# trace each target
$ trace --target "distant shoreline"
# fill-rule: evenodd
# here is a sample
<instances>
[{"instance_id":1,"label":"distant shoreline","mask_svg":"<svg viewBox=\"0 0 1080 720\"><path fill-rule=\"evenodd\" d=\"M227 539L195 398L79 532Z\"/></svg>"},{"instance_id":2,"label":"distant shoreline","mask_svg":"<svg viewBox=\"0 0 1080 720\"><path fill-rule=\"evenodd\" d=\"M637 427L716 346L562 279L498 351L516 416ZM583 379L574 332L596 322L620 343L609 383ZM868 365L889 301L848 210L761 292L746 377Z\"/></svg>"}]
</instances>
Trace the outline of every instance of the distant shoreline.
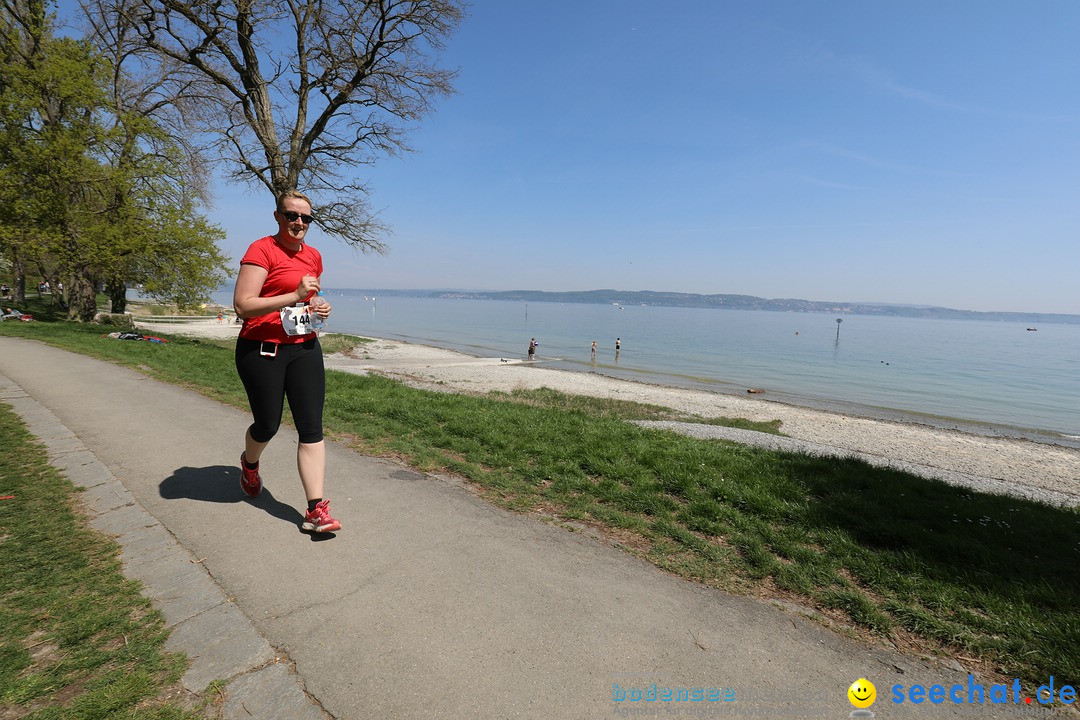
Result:
<instances>
[{"instance_id":1,"label":"distant shoreline","mask_svg":"<svg viewBox=\"0 0 1080 720\"><path fill-rule=\"evenodd\" d=\"M963 310L934 306L886 303L819 301L799 299L772 299L736 294L704 294L652 291L593 290L585 291L557 292L527 290L495 291L441 289L425 290L328 288L327 292L347 295L489 300L610 305L614 304L785 312L902 317L918 318L1014 322L1034 324L1043 323L1080 325L1080 314L1032 312Z\"/></svg>"}]
</instances>

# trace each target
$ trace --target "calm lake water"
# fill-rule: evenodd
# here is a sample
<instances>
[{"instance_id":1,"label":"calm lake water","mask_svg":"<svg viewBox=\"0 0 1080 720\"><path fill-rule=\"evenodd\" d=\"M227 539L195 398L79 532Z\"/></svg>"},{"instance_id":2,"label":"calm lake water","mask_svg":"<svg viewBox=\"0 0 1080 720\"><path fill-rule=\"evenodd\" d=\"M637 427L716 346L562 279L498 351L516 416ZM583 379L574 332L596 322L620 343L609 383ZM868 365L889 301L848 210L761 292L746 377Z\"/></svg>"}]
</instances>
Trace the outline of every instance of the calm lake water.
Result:
<instances>
[{"instance_id":1,"label":"calm lake water","mask_svg":"<svg viewBox=\"0 0 1080 720\"><path fill-rule=\"evenodd\" d=\"M711 309L371 296L358 291L326 291L335 309L330 325L332 331L396 339L454 349L481 356L525 357L530 337L539 340L537 361L550 366L656 383L746 394L747 388L764 389L769 399L878 417L902 417L945 426L992 425L992 431L1080 447L1080 325L1044 324L1032 333L1023 323L843 315L839 330L835 315ZM598 343L596 363L590 362L590 341ZM231 293L221 293L213 299L230 305ZM621 351L616 358L615 339L621 337Z\"/></svg>"}]
</instances>

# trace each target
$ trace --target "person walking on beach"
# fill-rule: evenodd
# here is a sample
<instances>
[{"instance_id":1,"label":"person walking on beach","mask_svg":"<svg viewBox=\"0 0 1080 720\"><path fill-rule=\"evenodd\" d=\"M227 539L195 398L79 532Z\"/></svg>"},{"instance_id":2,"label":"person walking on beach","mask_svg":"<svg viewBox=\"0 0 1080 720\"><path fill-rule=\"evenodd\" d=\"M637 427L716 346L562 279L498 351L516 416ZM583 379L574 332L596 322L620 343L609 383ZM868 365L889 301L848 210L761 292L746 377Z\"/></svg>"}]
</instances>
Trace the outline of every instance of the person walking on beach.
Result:
<instances>
[{"instance_id":1,"label":"person walking on beach","mask_svg":"<svg viewBox=\"0 0 1080 720\"><path fill-rule=\"evenodd\" d=\"M534 360L535 356L536 348L538 344L534 336L530 341L528 348L528 360Z\"/></svg>"},{"instance_id":2,"label":"person walking on beach","mask_svg":"<svg viewBox=\"0 0 1080 720\"><path fill-rule=\"evenodd\" d=\"M306 303L319 291L323 266L321 254L306 242L312 217L310 199L294 189L278 196L274 215L279 231L252 243L243 257L234 292L234 307L243 324L236 344L235 363L249 400L253 421L247 430L241 459L241 488L248 497L257 497L263 487L258 463L266 446L279 429L286 396L298 434L297 465L308 506L300 529L322 534L339 530L342 524L331 516L328 500L324 497L325 453L322 425L325 385L323 357L317 334L311 327L311 311L326 320L332 309L325 300L313 312Z\"/></svg>"}]
</instances>

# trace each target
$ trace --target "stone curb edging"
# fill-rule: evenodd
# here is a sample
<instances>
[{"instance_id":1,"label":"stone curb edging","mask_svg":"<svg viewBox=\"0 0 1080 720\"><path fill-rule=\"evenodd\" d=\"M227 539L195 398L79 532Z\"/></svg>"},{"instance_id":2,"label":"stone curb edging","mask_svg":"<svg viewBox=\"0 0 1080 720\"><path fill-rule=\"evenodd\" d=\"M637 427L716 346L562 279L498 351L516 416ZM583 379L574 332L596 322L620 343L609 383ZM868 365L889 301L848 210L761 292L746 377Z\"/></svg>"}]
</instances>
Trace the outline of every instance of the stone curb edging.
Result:
<instances>
[{"instance_id":1,"label":"stone curb edging","mask_svg":"<svg viewBox=\"0 0 1080 720\"><path fill-rule=\"evenodd\" d=\"M249 720L253 717L287 717L299 720L325 720L330 717L305 690L303 681L285 655L272 647L199 562L177 542L171 533L138 503L111 471L51 412L4 375L0 373L0 401L10 405L23 420L29 431L46 446L49 462L80 488L79 499L91 527L116 539L120 546L124 575L141 583L143 595L149 598L164 617L170 635L165 645L167 651L184 653L191 661L181 681L185 690L199 696L214 680L223 682L224 698L219 717L225 720Z\"/></svg>"}]
</instances>

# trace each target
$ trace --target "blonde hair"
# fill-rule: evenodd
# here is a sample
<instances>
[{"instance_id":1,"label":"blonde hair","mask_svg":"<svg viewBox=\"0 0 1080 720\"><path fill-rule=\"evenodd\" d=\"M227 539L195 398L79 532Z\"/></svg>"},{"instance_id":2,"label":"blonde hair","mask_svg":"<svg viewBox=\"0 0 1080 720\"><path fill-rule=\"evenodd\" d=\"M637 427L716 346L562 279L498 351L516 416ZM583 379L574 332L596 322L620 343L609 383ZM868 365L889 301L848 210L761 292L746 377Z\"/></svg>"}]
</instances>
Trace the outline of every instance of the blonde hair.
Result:
<instances>
[{"instance_id":1,"label":"blonde hair","mask_svg":"<svg viewBox=\"0 0 1080 720\"><path fill-rule=\"evenodd\" d=\"M292 198L302 200L308 203L309 206L313 206L311 200L304 194L299 191L294 189L285 191L279 194L276 199L276 208L279 212L283 210L283 206L285 199Z\"/></svg>"}]
</instances>

